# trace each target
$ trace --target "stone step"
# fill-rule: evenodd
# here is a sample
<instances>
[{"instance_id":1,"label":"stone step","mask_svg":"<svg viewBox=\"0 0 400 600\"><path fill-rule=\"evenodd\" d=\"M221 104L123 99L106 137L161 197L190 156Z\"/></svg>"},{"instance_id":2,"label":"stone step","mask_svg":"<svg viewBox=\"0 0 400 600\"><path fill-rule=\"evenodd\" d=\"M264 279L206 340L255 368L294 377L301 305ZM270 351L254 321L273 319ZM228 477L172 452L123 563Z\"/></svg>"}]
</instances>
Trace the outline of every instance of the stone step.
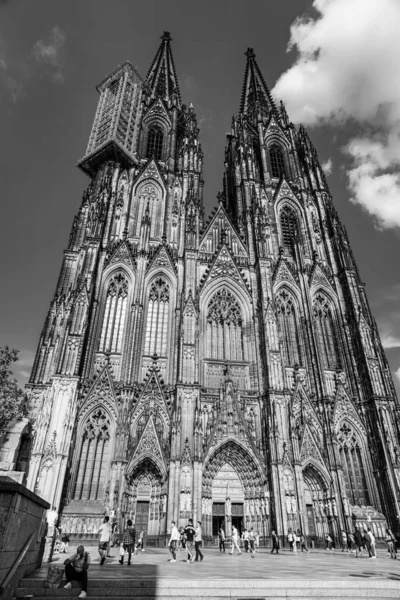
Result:
<instances>
[{"instance_id":1,"label":"stone step","mask_svg":"<svg viewBox=\"0 0 400 600\"><path fill-rule=\"evenodd\" d=\"M352 600L371 599L389 600L395 598L400 599L400 577L396 581L394 573L391 579L377 579L373 578L330 580L246 579L198 579L163 577L140 577L140 570L134 578L127 573L122 576L104 578L105 573L96 579L95 573L89 577L88 598L94 598L111 600L135 598L135 600L191 600L210 600L210 598L225 600L229 598L244 600L256 600L284 598L295 600L304 600L308 598L316 598L326 600L335 600L339 598L352 598ZM71 590L44 588L44 577L27 577L21 581L20 586L15 593L15 597L19 599L32 595L35 600L59 600L65 598L76 598L80 592L80 585L74 581Z\"/></svg>"},{"instance_id":2,"label":"stone step","mask_svg":"<svg viewBox=\"0 0 400 600\"><path fill-rule=\"evenodd\" d=\"M287 600L303 600L311 598L329 600L343 600L343 598L350 598L349 594L343 594L343 590L333 590L327 595L321 595L320 590L302 590L298 595L294 595L292 588L287 590L271 588L256 596L245 596L246 599L261 600L285 598ZM87 596L89 598L104 598L108 600L121 600L121 598L135 598L135 600L171 600L172 595L166 595L158 591L146 596L141 596L126 590L119 590L124 592L117 595L114 590L108 590L108 594L99 594L98 591L89 589ZM182 594L182 586L174 594L175 600L210 600L210 596L216 600L226 600L226 598L233 598L236 600L243 598L240 591L232 590L230 595L221 596L217 590L213 590L212 595L202 596L193 596L191 593L187 594ZM31 592L27 595L37 600L60 600L68 598L77 598L81 590L73 590L73 593L67 594L63 592L71 592L71 590L46 590L46 595L39 595ZM387 590L373 589L369 595L365 594L366 590L359 590L357 595L351 594L352 600L365 600L365 598L375 598L381 600L393 600L393 598L400 598L400 592L391 592L389 596ZM27 596L18 595L15 598L19 600Z\"/></svg>"}]
</instances>

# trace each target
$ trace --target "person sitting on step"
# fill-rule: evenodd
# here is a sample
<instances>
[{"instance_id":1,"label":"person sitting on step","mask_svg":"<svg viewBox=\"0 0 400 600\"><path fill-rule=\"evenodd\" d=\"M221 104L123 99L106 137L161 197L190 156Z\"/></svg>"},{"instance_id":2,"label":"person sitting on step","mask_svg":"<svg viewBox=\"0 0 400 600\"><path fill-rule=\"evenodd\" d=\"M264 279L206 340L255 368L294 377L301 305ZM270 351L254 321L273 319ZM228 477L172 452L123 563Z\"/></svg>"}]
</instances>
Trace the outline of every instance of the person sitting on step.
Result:
<instances>
[{"instance_id":1,"label":"person sitting on step","mask_svg":"<svg viewBox=\"0 0 400 600\"><path fill-rule=\"evenodd\" d=\"M87 594L87 588L88 576L87 572L91 561L89 553L84 551L84 546L80 545L77 549L77 552L64 561L65 569L65 574L67 582L63 589L68 589L72 587L72 581L80 581L82 586L82 590L78 598L86 598Z\"/></svg>"}]
</instances>

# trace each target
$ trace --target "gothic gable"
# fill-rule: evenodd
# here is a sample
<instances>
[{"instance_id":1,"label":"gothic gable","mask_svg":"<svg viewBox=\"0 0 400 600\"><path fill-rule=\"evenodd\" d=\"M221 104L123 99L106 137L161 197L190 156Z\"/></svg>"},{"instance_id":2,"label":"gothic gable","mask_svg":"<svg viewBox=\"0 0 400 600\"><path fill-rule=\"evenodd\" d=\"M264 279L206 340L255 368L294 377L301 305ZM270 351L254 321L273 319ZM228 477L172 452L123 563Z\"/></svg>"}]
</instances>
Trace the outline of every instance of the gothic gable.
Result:
<instances>
[{"instance_id":1,"label":"gothic gable","mask_svg":"<svg viewBox=\"0 0 400 600\"><path fill-rule=\"evenodd\" d=\"M161 245L158 249L146 272L146 275L152 271L161 267L166 269L170 271L176 276L176 268L170 255L168 249L165 245Z\"/></svg>"},{"instance_id":2,"label":"gothic gable","mask_svg":"<svg viewBox=\"0 0 400 600\"><path fill-rule=\"evenodd\" d=\"M140 395L136 404L132 417L132 429L134 429L135 424L142 414L146 414L147 417L152 415L156 416L160 416L165 425L169 427L170 419L170 409L165 398L161 384L159 373L155 367L148 373L148 377L143 390Z\"/></svg>"},{"instance_id":3,"label":"gothic gable","mask_svg":"<svg viewBox=\"0 0 400 600\"><path fill-rule=\"evenodd\" d=\"M334 429L338 426L343 419L347 419L356 425L356 426L362 433L366 433L363 425L354 404L350 398L345 387L344 382L340 378L337 381L334 403L333 417Z\"/></svg>"},{"instance_id":4,"label":"gothic gable","mask_svg":"<svg viewBox=\"0 0 400 600\"><path fill-rule=\"evenodd\" d=\"M317 444L308 426L309 425L305 425L302 438L300 450L300 459L302 463L305 463L308 459L312 459L321 465L325 465L323 460Z\"/></svg>"},{"instance_id":5,"label":"gothic gable","mask_svg":"<svg viewBox=\"0 0 400 600\"><path fill-rule=\"evenodd\" d=\"M235 264L227 246L224 243L220 250L210 268L205 273L200 283L200 290L203 290L216 279L225 277L231 279L240 285L251 298L251 292L247 282L244 277Z\"/></svg>"},{"instance_id":6,"label":"gothic gable","mask_svg":"<svg viewBox=\"0 0 400 600\"><path fill-rule=\"evenodd\" d=\"M143 461L150 460L157 468L160 474L164 479L167 475L167 470L163 453L157 434L153 418L151 415L145 427L141 437L137 445L132 457L129 462L126 471L128 477L132 475L136 467Z\"/></svg>"},{"instance_id":7,"label":"gothic gable","mask_svg":"<svg viewBox=\"0 0 400 600\"><path fill-rule=\"evenodd\" d=\"M131 252L130 248L126 240L122 240L110 255L105 265L108 266L121 263L127 265L131 270L135 271L135 266L133 258Z\"/></svg>"},{"instance_id":8,"label":"gothic gable","mask_svg":"<svg viewBox=\"0 0 400 600\"><path fill-rule=\"evenodd\" d=\"M161 186L165 194L165 186L163 178L157 163L152 157L143 168L136 178L135 184L136 188L140 181L147 179L152 179L158 182Z\"/></svg>"},{"instance_id":9,"label":"gothic gable","mask_svg":"<svg viewBox=\"0 0 400 600\"><path fill-rule=\"evenodd\" d=\"M210 459L213 454L228 441L236 442L239 446L248 453L258 466L261 471L263 463L257 449L246 418L241 406L239 393L234 390L232 381L228 379L220 390L219 400L216 407L216 417L208 438L208 442L204 452L204 462Z\"/></svg>"},{"instance_id":10,"label":"gothic gable","mask_svg":"<svg viewBox=\"0 0 400 600\"><path fill-rule=\"evenodd\" d=\"M282 282L287 282L291 284L297 288L298 286L297 282L293 274L289 268L285 260L281 257L273 274L273 283L276 285Z\"/></svg>"},{"instance_id":11,"label":"gothic gable","mask_svg":"<svg viewBox=\"0 0 400 600\"><path fill-rule=\"evenodd\" d=\"M109 366L106 364L89 388L87 392L83 397L83 401L79 413L79 420L82 420L95 406L99 405L105 407L113 416L116 422L118 418L118 413L117 404L112 377L110 371Z\"/></svg>"},{"instance_id":12,"label":"gothic gable","mask_svg":"<svg viewBox=\"0 0 400 600\"><path fill-rule=\"evenodd\" d=\"M273 114L269 121L265 131L264 138L267 141L272 138L280 138L284 142L285 146L288 144L288 139L286 134L277 120Z\"/></svg>"},{"instance_id":13,"label":"gothic gable","mask_svg":"<svg viewBox=\"0 0 400 600\"><path fill-rule=\"evenodd\" d=\"M197 313L195 304L193 299L192 290L189 290L189 295L183 309L183 314L186 316L193 316Z\"/></svg>"},{"instance_id":14,"label":"gothic gable","mask_svg":"<svg viewBox=\"0 0 400 600\"><path fill-rule=\"evenodd\" d=\"M316 263L313 268L310 275L309 282L310 288L315 287L313 288L320 287L326 287L332 290L332 286L327 277L324 273L320 265Z\"/></svg>"},{"instance_id":15,"label":"gothic gable","mask_svg":"<svg viewBox=\"0 0 400 600\"><path fill-rule=\"evenodd\" d=\"M274 198L274 202L277 203L280 199L284 198L288 198L298 202L298 199L294 191L290 185L285 178L282 178L275 193Z\"/></svg>"},{"instance_id":16,"label":"gothic gable","mask_svg":"<svg viewBox=\"0 0 400 600\"><path fill-rule=\"evenodd\" d=\"M292 395L292 412L295 422L299 423L302 420L310 426L314 434L314 438L318 438L322 433L322 427L319 418L315 409L309 398L304 386L304 383L300 377L298 377Z\"/></svg>"},{"instance_id":17,"label":"gothic gable","mask_svg":"<svg viewBox=\"0 0 400 600\"><path fill-rule=\"evenodd\" d=\"M230 251L236 256L247 258L247 251L245 246L241 239L239 234L232 223L223 206L221 202L217 210L208 223L201 237L199 251L214 254L220 246L222 233L225 238L225 242L229 247Z\"/></svg>"},{"instance_id":18,"label":"gothic gable","mask_svg":"<svg viewBox=\"0 0 400 600\"><path fill-rule=\"evenodd\" d=\"M171 127L171 122L166 108L164 103L162 99L157 98L152 104L148 110L143 117L143 122L146 123L156 121L160 121L169 127Z\"/></svg>"}]
</instances>

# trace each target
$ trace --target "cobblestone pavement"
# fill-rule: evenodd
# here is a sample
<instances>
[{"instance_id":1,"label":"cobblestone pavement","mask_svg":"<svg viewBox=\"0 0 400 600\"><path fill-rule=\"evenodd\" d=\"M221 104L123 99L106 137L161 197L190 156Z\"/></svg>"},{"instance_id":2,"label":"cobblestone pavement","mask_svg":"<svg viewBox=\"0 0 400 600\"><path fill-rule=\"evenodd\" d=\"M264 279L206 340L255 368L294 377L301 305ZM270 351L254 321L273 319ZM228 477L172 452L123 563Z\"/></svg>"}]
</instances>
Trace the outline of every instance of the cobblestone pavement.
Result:
<instances>
[{"instance_id":1,"label":"cobblestone pavement","mask_svg":"<svg viewBox=\"0 0 400 600\"><path fill-rule=\"evenodd\" d=\"M230 555L230 550L221 555L218 550L203 548L204 562L189 564L185 562L186 552L177 552L177 563L169 563L171 556L167 549L147 549L132 558L132 566L125 564L121 566L118 562L119 558L118 549L111 549L112 557L108 558L104 566L99 565L100 558L96 547L87 547L92 560L88 579L123 579L127 578L144 579L155 577L159 578L234 579L313 580L321 581L345 579L352 580L374 578L372 579L400 580L400 553L399 560L390 559L385 549L379 549L377 559L360 558L356 559L355 555L338 551L311 550L309 554L299 552L293 553L282 549L278 555L271 555L270 551L262 549L252 559L250 554ZM55 554L53 564L59 564L75 551L75 546L70 546L70 551L66 554ZM49 565L45 565L32 577L45 578Z\"/></svg>"}]
</instances>

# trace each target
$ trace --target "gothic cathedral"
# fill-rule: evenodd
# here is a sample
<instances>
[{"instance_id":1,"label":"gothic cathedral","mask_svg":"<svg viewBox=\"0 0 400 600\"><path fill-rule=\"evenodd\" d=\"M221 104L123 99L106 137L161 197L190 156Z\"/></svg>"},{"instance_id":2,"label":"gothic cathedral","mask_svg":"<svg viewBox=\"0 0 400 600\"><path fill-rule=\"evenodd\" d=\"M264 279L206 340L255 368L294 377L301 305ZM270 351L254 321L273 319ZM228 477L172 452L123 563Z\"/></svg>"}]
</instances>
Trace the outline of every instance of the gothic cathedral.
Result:
<instances>
[{"instance_id":1,"label":"gothic cathedral","mask_svg":"<svg viewBox=\"0 0 400 600\"><path fill-rule=\"evenodd\" d=\"M223 191L218 194L218 204L206 223L203 214L203 157L194 107L182 104L169 36L166 32L145 79L126 61L98 86L99 101L86 153L78 164L90 181L73 224L55 293L42 332L28 390L32 405L33 436L27 486L56 506L64 533L93 535L106 513L121 525L130 517L146 533L148 544L161 544L173 518L180 526L190 518L202 521L204 537L210 541L223 522L228 536L234 523L240 530L253 526L263 539L274 529L282 536L295 529L317 540L356 524L370 523L380 538L386 522L399 533L400 500L399 406L388 366L348 239L335 209L317 154L305 130L292 125L283 105L276 107L252 51L248 49L240 108L226 141Z\"/></svg>"}]
</instances>

